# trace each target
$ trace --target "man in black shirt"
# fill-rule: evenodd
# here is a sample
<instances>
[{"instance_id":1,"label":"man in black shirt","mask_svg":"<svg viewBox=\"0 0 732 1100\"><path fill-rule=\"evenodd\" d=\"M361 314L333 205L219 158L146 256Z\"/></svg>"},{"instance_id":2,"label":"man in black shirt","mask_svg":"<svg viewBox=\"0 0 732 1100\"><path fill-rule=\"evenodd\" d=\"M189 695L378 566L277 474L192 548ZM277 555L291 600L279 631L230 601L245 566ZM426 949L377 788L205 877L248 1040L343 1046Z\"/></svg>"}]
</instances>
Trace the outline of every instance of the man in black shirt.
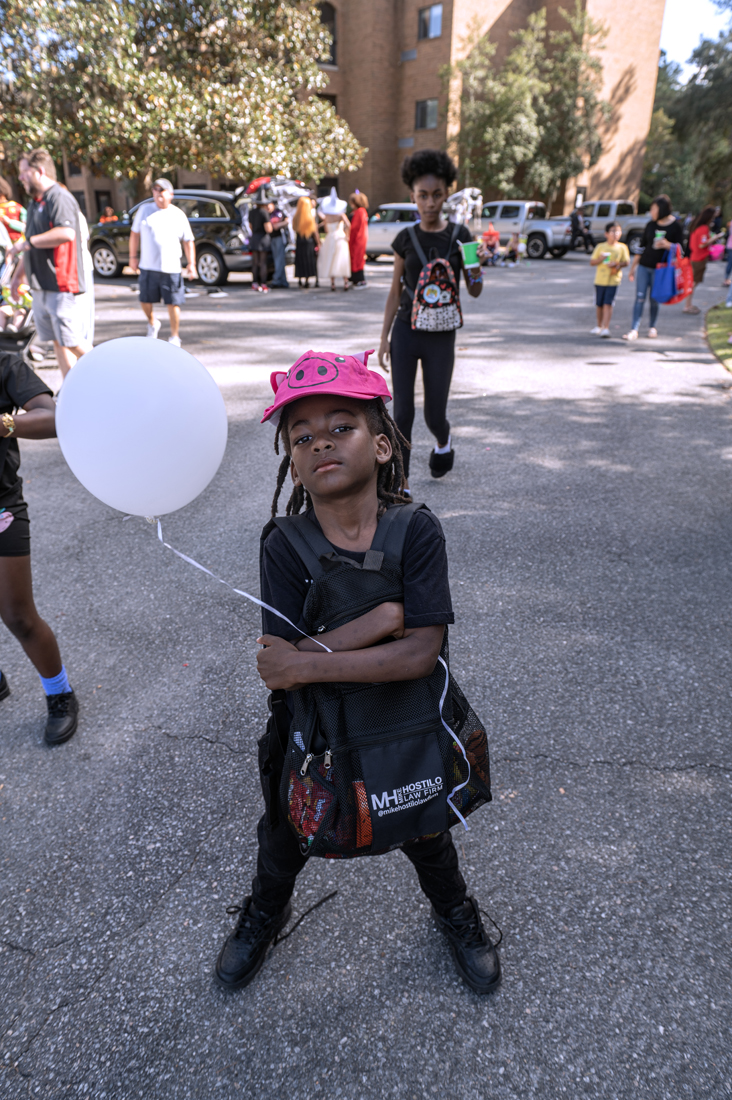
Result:
<instances>
[{"instance_id":1,"label":"man in black shirt","mask_svg":"<svg viewBox=\"0 0 732 1100\"><path fill-rule=\"evenodd\" d=\"M19 284L27 281L33 292L34 321L40 341L53 342L57 361L64 377L78 359L89 350L83 336L83 315L77 299L86 289L78 204L71 194L57 183L55 165L48 151L37 148L19 159L19 178L32 198L28 210L25 240L16 242L11 253L21 257L14 274L11 293L15 298Z\"/></svg>"},{"instance_id":2,"label":"man in black shirt","mask_svg":"<svg viewBox=\"0 0 732 1100\"><path fill-rule=\"evenodd\" d=\"M289 284L286 275L286 254L288 223L287 215L280 209L272 202L269 207L269 219L272 226L272 231L270 235L271 247L274 269L272 281L270 284L271 288L289 289Z\"/></svg>"}]
</instances>

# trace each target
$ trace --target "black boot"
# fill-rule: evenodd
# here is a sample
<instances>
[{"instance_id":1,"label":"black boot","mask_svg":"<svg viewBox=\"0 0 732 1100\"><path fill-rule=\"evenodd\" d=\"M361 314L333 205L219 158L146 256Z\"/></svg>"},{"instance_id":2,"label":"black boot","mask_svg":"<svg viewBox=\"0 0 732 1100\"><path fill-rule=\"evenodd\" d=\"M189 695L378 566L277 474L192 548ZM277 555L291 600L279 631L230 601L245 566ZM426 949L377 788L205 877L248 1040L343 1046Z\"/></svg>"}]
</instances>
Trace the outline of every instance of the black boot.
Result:
<instances>
[{"instance_id":1,"label":"black boot","mask_svg":"<svg viewBox=\"0 0 732 1100\"><path fill-rule=\"evenodd\" d=\"M452 447L449 452L438 454L433 450L430 455L429 460L429 467L433 478L441 478L453 468L455 453Z\"/></svg>"},{"instance_id":2,"label":"black boot","mask_svg":"<svg viewBox=\"0 0 732 1100\"><path fill-rule=\"evenodd\" d=\"M501 977L500 964L496 949L484 928L477 904L473 898L467 898L465 902L442 915L433 910L438 925L448 938L458 973L476 993L486 994L494 991L500 983Z\"/></svg>"},{"instance_id":3,"label":"black boot","mask_svg":"<svg viewBox=\"0 0 732 1100\"><path fill-rule=\"evenodd\" d=\"M0 701L1 701L8 697L10 693L10 688L4 673L0 671Z\"/></svg>"},{"instance_id":4,"label":"black boot","mask_svg":"<svg viewBox=\"0 0 732 1100\"><path fill-rule=\"evenodd\" d=\"M250 983L262 967L267 950L274 938L284 927L290 919L292 910L289 901L283 910L271 917L256 909L249 895L242 905L236 927L224 943L215 965L215 978L224 989L235 990L243 987Z\"/></svg>"},{"instance_id":5,"label":"black boot","mask_svg":"<svg viewBox=\"0 0 732 1100\"><path fill-rule=\"evenodd\" d=\"M78 722L78 701L72 689L68 692L47 696L48 717L45 729L45 741L47 745L54 746L68 741L76 731Z\"/></svg>"}]
</instances>

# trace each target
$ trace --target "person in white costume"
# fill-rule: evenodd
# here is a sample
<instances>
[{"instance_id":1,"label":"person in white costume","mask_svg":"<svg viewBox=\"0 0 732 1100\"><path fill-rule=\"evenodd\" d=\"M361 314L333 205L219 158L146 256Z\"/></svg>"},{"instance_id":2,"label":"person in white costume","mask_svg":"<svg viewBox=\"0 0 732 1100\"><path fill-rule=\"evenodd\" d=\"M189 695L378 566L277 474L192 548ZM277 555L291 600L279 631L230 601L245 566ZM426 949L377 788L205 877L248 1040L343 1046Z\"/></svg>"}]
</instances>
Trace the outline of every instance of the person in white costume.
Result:
<instances>
[{"instance_id":1,"label":"person in white costume","mask_svg":"<svg viewBox=\"0 0 732 1100\"><path fill-rule=\"evenodd\" d=\"M329 196L320 203L320 211L324 218L325 234L321 239L317 262L318 281L330 279L332 292L336 290L335 279L340 276L344 281L344 290L348 290L351 271L349 248L350 223L345 214L347 203L339 199L334 186Z\"/></svg>"}]
</instances>

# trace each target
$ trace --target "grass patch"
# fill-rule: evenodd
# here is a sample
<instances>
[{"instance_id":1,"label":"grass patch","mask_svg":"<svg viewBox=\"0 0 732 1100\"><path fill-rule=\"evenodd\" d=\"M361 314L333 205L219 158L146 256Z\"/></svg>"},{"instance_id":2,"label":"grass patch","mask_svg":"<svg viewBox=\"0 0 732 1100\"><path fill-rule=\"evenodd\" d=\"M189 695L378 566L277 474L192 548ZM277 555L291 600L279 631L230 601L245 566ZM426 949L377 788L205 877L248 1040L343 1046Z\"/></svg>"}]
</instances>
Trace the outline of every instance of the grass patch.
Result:
<instances>
[{"instance_id":1,"label":"grass patch","mask_svg":"<svg viewBox=\"0 0 732 1100\"><path fill-rule=\"evenodd\" d=\"M711 350L726 369L732 372L732 345L728 342L730 334L732 334L732 309L727 308L723 304L707 310L706 319L706 332L707 340Z\"/></svg>"}]
</instances>

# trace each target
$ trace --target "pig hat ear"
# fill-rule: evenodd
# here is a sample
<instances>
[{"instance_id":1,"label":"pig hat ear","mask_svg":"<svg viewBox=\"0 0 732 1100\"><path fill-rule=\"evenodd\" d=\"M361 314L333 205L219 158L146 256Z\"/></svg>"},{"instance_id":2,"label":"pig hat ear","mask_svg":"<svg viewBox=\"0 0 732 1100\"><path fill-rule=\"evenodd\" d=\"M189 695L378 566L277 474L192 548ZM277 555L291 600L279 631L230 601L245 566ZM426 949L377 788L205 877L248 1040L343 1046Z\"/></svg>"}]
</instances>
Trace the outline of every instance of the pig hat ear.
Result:
<instances>
[{"instance_id":1,"label":"pig hat ear","mask_svg":"<svg viewBox=\"0 0 732 1100\"><path fill-rule=\"evenodd\" d=\"M373 351L369 350L357 355L341 355L330 352L320 353L311 350L302 354L288 372L278 371L272 372L270 379L275 399L263 415L262 422L270 420L277 425L283 407L304 397L325 394L340 395L362 401L368 401L378 397L389 403L391 395L383 377L375 371L369 370L365 364Z\"/></svg>"}]
</instances>

